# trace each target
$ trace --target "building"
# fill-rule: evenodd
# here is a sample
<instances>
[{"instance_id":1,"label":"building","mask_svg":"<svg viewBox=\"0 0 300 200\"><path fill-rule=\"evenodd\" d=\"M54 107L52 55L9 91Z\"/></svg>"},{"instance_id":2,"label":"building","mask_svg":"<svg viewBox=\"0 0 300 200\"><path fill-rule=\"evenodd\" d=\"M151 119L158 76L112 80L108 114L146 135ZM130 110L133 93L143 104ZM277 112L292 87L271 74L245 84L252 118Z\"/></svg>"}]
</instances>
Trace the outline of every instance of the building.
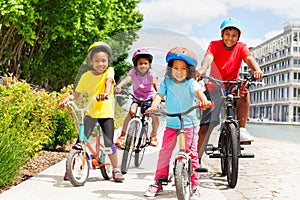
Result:
<instances>
[{"instance_id":1,"label":"building","mask_svg":"<svg viewBox=\"0 0 300 200\"><path fill-rule=\"evenodd\" d=\"M264 119L277 122L300 122L300 22L293 22L291 21L284 24L284 32L251 49L253 55L266 76L263 81L266 85L251 88L250 92L251 104L249 116L255 119Z\"/></svg>"}]
</instances>

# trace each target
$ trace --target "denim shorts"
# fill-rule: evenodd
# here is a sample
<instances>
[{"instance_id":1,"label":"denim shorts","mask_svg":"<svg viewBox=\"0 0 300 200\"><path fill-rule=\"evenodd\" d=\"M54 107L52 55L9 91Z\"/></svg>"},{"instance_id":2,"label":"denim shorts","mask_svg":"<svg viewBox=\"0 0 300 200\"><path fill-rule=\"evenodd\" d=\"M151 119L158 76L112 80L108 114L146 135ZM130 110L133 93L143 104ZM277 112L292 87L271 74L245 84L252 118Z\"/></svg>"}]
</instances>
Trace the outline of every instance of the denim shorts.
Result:
<instances>
[{"instance_id":1,"label":"denim shorts","mask_svg":"<svg viewBox=\"0 0 300 200\"><path fill-rule=\"evenodd\" d=\"M207 99L213 101L214 103L214 108L210 108L202 111L202 116L200 121L200 125L208 124L212 123L215 124L219 124L220 122L220 112L223 100L221 99L222 94L220 90L213 90L211 91L204 91L205 96L206 94Z\"/></svg>"}]
</instances>

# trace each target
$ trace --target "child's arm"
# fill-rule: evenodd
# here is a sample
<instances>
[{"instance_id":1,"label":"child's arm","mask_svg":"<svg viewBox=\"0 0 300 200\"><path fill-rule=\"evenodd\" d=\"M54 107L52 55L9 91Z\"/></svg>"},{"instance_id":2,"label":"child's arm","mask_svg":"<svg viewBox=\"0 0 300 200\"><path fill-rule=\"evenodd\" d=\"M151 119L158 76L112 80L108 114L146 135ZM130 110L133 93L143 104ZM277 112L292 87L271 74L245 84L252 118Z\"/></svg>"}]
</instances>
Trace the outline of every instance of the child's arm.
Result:
<instances>
[{"instance_id":1,"label":"child's arm","mask_svg":"<svg viewBox=\"0 0 300 200\"><path fill-rule=\"evenodd\" d=\"M195 94L197 97L201 102L201 105L202 103L204 109L207 108L209 108L211 105L212 104L211 101L208 100L206 96L201 89L197 89L199 90L196 90Z\"/></svg>"},{"instance_id":2,"label":"child's arm","mask_svg":"<svg viewBox=\"0 0 300 200\"><path fill-rule=\"evenodd\" d=\"M74 92L74 93L64 98L59 102L59 106L62 107L64 107L66 102L68 101L72 101L77 99L80 95L82 93L76 92Z\"/></svg>"},{"instance_id":3,"label":"child's arm","mask_svg":"<svg viewBox=\"0 0 300 200\"><path fill-rule=\"evenodd\" d=\"M121 92L121 88L126 85L132 80L131 76L128 75L124 78L126 79L124 79L116 86L114 90L115 90L116 93L120 93Z\"/></svg>"},{"instance_id":4,"label":"child's arm","mask_svg":"<svg viewBox=\"0 0 300 200\"><path fill-rule=\"evenodd\" d=\"M258 64L255 60L253 56L249 55L251 56L247 56L245 60L243 61L252 69L254 78L258 80L262 78L263 77L263 73L260 68Z\"/></svg>"},{"instance_id":5,"label":"child's arm","mask_svg":"<svg viewBox=\"0 0 300 200\"><path fill-rule=\"evenodd\" d=\"M98 101L103 100L105 100L106 96L108 96L110 93L112 86L114 80L111 78L107 78L106 82L105 83L105 90L103 94L98 94L97 99Z\"/></svg>"},{"instance_id":6,"label":"child's arm","mask_svg":"<svg viewBox=\"0 0 300 200\"><path fill-rule=\"evenodd\" d=\"M158 107L159 103L160 104L163 97L160 93L157 93L154 97L154 98L151 104L151 108L150 106L146 111L147 112L157 111Z\"/></svg>"},{"instance_id":7,"label":"child's arm","mask_svg":"<svg viewBox=\"0 0 300 200\"><path fill-rule=\"evenodd\" d=\"M198 70L197 79L200 80L203 78L201 76L206 74L207 70L211 65L211 62L212 64L214 58L213 55L209 54L205 54L205 55L201 63L201 67Z\"/></svg>"},{"instance_id":8,"label":"child's arm","mask_svg":"<svg viewBox=\"0 0 300 200\"><path fill-rule=\"evenodd\" d=\"M156 91L157 91L159 86L158 83L158 78L157 77L153 77L153 81L152 84L155 90Z\"/></svg>"}]
</instances>

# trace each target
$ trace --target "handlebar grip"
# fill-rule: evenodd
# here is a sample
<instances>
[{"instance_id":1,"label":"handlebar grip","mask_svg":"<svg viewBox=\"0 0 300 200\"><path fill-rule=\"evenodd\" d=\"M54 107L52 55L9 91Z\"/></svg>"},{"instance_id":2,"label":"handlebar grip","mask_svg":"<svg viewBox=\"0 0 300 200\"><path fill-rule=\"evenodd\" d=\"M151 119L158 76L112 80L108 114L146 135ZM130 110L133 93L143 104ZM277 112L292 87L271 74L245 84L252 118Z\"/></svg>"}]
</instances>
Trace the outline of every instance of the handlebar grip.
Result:
<instances>
[{"instance_id":1,"label":"handlebar grip","mask_svg":"<svg viewBox=\"0 0 300 200\"><path fill-rule=\"evenodd\" d=\"M105 97L105 100L108 100L109 98L109 96L107 94Z\"/></svg>"}]
</instances>

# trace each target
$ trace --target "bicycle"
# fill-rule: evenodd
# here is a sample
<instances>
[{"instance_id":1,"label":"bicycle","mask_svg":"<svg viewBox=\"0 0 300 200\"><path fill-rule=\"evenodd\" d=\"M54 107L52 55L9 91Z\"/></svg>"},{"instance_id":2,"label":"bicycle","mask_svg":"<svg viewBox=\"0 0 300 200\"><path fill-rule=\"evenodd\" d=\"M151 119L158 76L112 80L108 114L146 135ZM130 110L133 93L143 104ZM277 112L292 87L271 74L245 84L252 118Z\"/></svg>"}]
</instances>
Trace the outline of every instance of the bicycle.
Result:
<instances>
[{"instance_id":1,"label":"bicycle","mask_svg":"<svg viewBox=\"0 0 300 200\"><path fill-rule=\"evenodd\" d=\"M248 86L260 83L255 81L253 77L249 76L247 78L230 81L224 81L218 80L208 76L203 75L202 77L205 81L205 79L210 80L213 84L217 85L221 92L221 97L223 100L222 107L224 110L224 118L220 126L220 133L218 141L218 146L216 147L211 144L207 144L205 152L211 158L221 158L221 171L223 176L227 176L227 181L230 188L234 188L236 186L238 177L238 172L239 158L254 158L254 154L248 153L241 153L241 151L245 149L241 145L240 140L240 136L238 120L236 118L236 104L235 100L239 98L244 94L240 91L245 91ZM241 144L252 144L250 143L243 143ZM221 87L225 85L227 87Z\"/></svg>"},{"instance_id":2,"label":"bicycle","mask_svg":"<svg viewBox=\"0 0 300 200\"><path fill-rule=\"evenodd\" d=\"M190 153L186 151L185 140L185 136L183 116L188 114L195 109L203 109L203 106L200 104L198 104L193 106L186 111L181 113L169 113L160 110L156 112L150 112L147 114L153 114L159 116L179 117L180 123L180 128L177 132L177 142L179 145L179 150L176 154L173 163L173 174L175 182L176 193L178 200L185 200L190 199L192 194L191 181L191 177L194 172L192 168L192 163ZM157 181L163 185L167 185L170 181L171 183L172 174L170 178L159 178ZM214 107L213 101L210 108ZM198 133L193 133L196 134Z\"/></svg>"},{"instance_id":3,"label":"bicycle","mask_svg":"<svg viewBox=\"0 0 300 200\"><path fill-rule=\"evenodd\" d=\"M146 100L138 98L133 94L125 90L121 90L121 94L125 94L127 96L131 96L137 102L137 106L136 110L135 115L128 123L127 130L126 129L125 147L123 153L121 166L121 170L122 174L126 174L129 168L132 156L134 158L134 163L135 167L139 167L141 165L144 155L146 147L150 145L149 132L149 127L150 117L145 114L145 110L151 106L152 99L146 99Z\"/></svg>"},{"instance_id":4,"label":"bicycle","mask_svg":"<svg viewBox=\"0 0 300 200\"><path fill-rule=\"evenodd\" d=\"M78 107L75 102L71 101L67 101L65 105L70 106L73 112L76 119L79 123L79 141L84 141L74 145L72 148L73 149L69 154L66 161L66 172L72 185L77 187L78 186L83 186L86 182L89 175L89 169L100 169L102 175L105 180L109 180L112 176L112 167L110 163L105 163L108 158L108 154L111 154L111 148L107 148L102 144L100 142L100 127L98 123L96 123L96 132L95 145L96 151L89 142L84 133L84 118L85 112L92 104L96 99L94 96L88 103L86 107L82 108ZM80 113L80 119L78 119L78 112ZM96 152L96 155L94 155L90 152Z\"/></svg>"}]
</instances>

